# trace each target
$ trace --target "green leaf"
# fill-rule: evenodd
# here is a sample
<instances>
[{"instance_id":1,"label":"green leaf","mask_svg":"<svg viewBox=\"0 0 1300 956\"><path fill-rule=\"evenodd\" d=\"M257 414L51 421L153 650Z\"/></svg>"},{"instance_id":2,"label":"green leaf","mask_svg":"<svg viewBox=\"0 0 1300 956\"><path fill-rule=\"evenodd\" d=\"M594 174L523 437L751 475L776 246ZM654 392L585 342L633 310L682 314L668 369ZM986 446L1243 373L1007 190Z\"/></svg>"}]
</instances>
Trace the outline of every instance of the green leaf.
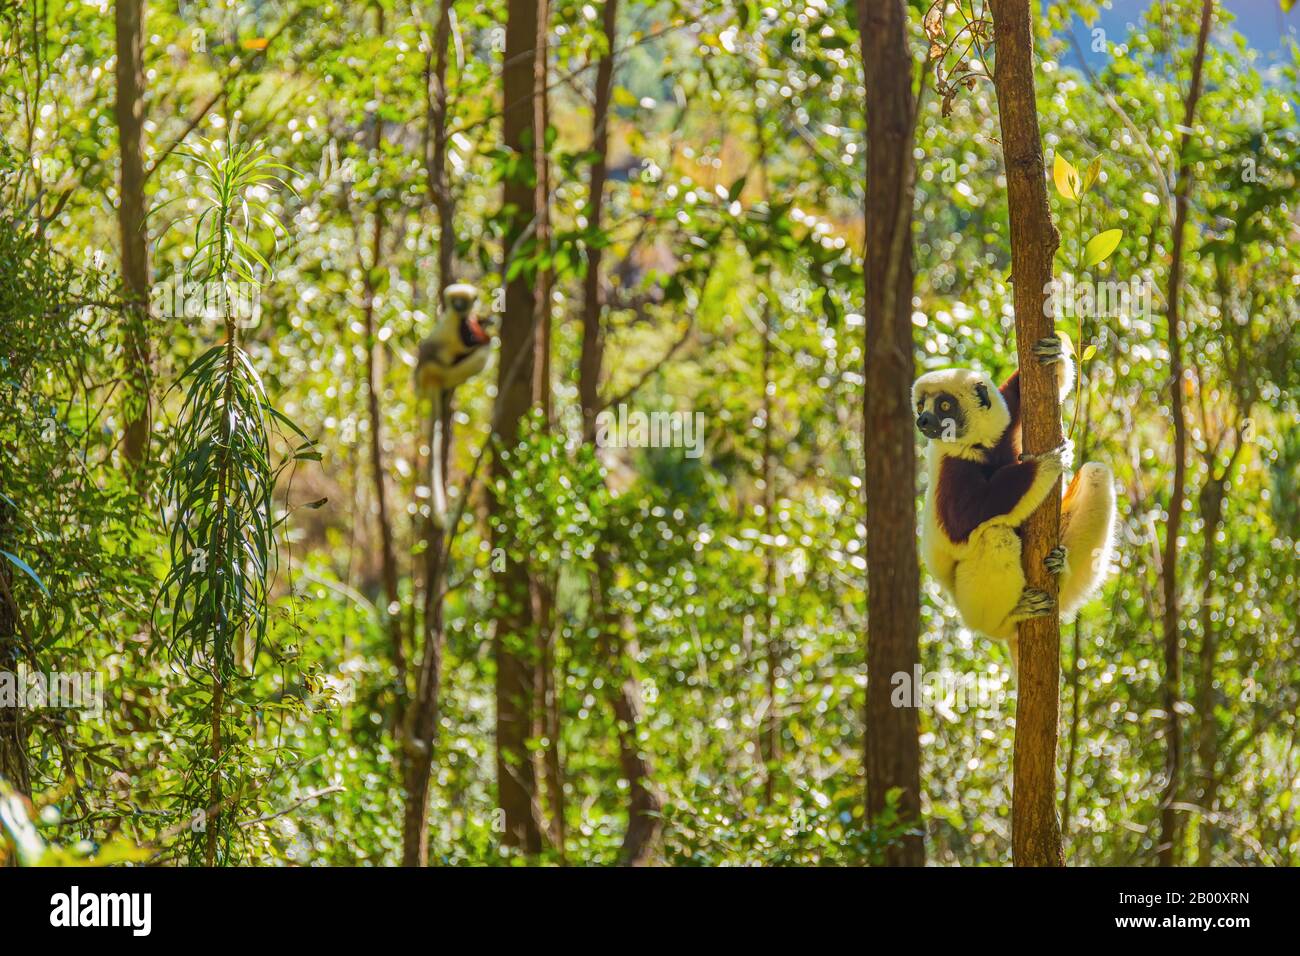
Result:
<instances>
[{"instance_id":1,"label":"green leaf","mask_svg":"<svg viewBox=\"0 0 1300 956\"><path fill-rule=\"evenodd\" d=\"M1097 347L1094 345L1089 345L1082 354L1082 362L1086 362L1092 358L1097 352Z\"/></svg>"},{"instance_id":2,"label":"green leaf","mask_svg":"<svg viewBox=\"0 0 1300 956\"><path fill-rule=\"evenodd\" d=\"M50 593L40 578L28 564L20 558L8 551L0 550L0 554L5 557L34 581L45 595L49 597Z\"/></svg>"},{"instance_id":3,"label":"green leaf","mask_svg":"<svg viewBox=\"0 0 1300 956\"><path fill-rule=\"evenodd\" d=\"M1082 186L1082 192L1086 194L1095 183L1099 176L1101 168L1101 157L1099 154L1091 161L1084 174Z\"/></svg>"},{"instance_id":4,"label":"green leaf","mask_svg":"<svg viewBox=\"0 0 1300 956\"><path fill-rule=\"evenodd\" d=\"M1078 171L1061 153L1057 152L1054 157L1053 172L1053 179L1056 187L1061 196L1069 200L1077 201L1081 198L1079 187L1080 179Z\"/></svg>"},{"instance_id":5,"label":"green leaf","mask_svg":"<svg viewBox=\"0 0 1300 956\"><path fill-rule=\"evenodd\" d=\"M1123 235L1123 229L1111 229L1098 234L1089 240L1085 247L1085 266L1093 266L1106 260L1116 249Z\"/></svg>"}]
</instances>

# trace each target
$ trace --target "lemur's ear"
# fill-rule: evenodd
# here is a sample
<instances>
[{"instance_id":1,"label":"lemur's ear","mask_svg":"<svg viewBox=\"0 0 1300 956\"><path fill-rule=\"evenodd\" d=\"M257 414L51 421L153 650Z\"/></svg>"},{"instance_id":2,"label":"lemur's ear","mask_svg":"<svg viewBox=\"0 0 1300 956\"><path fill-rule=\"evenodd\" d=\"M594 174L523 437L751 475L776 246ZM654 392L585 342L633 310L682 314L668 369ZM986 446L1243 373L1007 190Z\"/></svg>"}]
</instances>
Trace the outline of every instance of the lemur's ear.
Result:
<instances>
[{"instance_id":1,"label":"lemur's ear","mask_svg":"<svg viewBox=\"0 0 1300 956\"><path fill-rule=\"evenodd\" d=\"M977 383L974 389L979 402L982 407L986 409L991 408L991 402L987 387L984 383Z\"/></svg>"}]
</instances>

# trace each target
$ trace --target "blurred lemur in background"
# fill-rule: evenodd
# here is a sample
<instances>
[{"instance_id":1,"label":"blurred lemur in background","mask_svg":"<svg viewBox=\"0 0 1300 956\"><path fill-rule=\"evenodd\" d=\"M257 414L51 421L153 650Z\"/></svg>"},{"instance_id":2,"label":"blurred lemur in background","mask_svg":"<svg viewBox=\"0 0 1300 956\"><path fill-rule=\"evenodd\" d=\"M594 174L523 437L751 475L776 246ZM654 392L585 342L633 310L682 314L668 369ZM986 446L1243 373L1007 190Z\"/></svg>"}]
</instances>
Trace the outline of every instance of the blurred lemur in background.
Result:
<instances>
[{"instance_id":1,"label":"blurred lemur in background","mask_svg":"<svg viewBox=\"0 0 1300 956\"><path fill-rule=\"evenodd\" d=\"M432 400L431 459L431 489L434 519L440 527L445 527L446 498L442 475L442 446L443 410L454 388L483 371L487 366L491 353L492 336L491 332L492 316L480 317L477 310L478 289L471 284L457 283L446 287L442 313L432 332L420 343L415 374L417 391Z\"/></svg>"}]
</instances>

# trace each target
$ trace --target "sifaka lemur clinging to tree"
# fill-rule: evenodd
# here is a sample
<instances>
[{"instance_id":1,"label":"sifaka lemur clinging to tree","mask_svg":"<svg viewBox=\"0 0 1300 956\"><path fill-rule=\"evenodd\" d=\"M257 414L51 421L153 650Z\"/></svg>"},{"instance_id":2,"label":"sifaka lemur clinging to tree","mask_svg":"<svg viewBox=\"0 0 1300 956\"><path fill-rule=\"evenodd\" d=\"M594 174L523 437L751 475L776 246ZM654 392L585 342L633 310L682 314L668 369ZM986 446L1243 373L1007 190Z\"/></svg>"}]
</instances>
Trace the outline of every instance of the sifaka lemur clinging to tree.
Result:
<instances>
[{"instance_id":1,"label":"sifaka lemur clinging to tree","mask_svg":"<svg viewBox=\"0 0 1300 956\"><path fill-rule=\"evenodd\" d=\"M442 315L431 332L419 345L415 376L417 391L432 400L431 461L431 489L434 518L440 526L445 526L446 500L443 478L441 429L445 427L443 412L454 388L486 369L491 353L491 316L480 317L477 310L478 288L466 283L455 283L445 288Z\"/></svg>"},{"instance_id":2,"label":"sifaka lemur clinging to tree","mask_svg":"<svg viewBox=\"0 0 1300 956\"><path fill-rule=\"evenodd\" d=\"M1054 451L1034 456L1022 454L1019 370L998 389L987 375L967 368L928 372L915 382L912 395L919 429L928 440L928 491L923 514L922 549L928 568L955 603L964 623L971 629L1010 643L1013 665L1017 660L1017 622L1056 612L1048 593L1027 586L1022 567L1021 536L1024 522L1048 496L1058 476L1071 467L1072 447L1068 441ZM1115 509L1112 472L1103 464L1088 463L1078 469L1063 495L1060 544L1047 556L1047 569L1060 576L1059 603L1062 615L1074 614L1099 586L1110 566ZM1074 371L1067 339L1059 334L1039 341L1033 350L1043 364L1055 364L1061 398L1070 392Z\"/></svg>"}]
</instances>

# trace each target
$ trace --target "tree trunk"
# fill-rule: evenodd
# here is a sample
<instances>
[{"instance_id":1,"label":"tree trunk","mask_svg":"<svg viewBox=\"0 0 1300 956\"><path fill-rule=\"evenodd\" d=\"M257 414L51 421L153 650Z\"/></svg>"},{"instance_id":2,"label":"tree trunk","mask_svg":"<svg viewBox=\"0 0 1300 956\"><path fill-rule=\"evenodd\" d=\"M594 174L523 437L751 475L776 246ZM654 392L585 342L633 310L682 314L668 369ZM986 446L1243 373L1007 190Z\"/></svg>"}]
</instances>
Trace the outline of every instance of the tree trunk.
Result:
<instances>
[{"instance_id":1,"label":"tree trunk","mask_svg":"<svg viewBox=\"0 0 1300 956\"><path fill-rule=\"evenodd\" d=\"M444 634L444 596L446 573L446 531L431 515L424 525L424 600L422 646L413 697L404 716L403 730L404 766L403 866L422 867L428 863L428 799L441 696L441 675ZM426 159L426 174L430 195L437 211L440 233L434 310L442 309L444 289L451 284L454 249L454 208L446 172L447 114L446 69L450 27L451 0L442 0L430 52L427 121L431 150ZM442 447L440 475L429 477L447 484L454 417L452 392L443 392L438 423L430 422L430 442L439 441Z\"/></svg>"},{"instance_id":2,"label":"tree trunk","mask_svg":"<svg viewBox=\"0 0 1300 956\"><path fill-rule=\"evenodd\" d=\"M916 463L910 395L914 374L911 311L913 276L911 229L914 188L913 140L917 109L912 92L913 65L907 43L906 6L899 0L876 3L859 0L858 13L866 81L866 105L869 143L866 194L866 289L864 435L870 436L864 479L868 576L866 759L868 814L881 814L890 789L901 789L900 812L920 826L920 755L918 710L914 707L894 707L891 700L892 674L913 675L919 663L919 574L915 507ZM925 840L919 833L888 849L887 862L893 865L923 865Z\"/></svg>"},{"instance_id":3,"label":"tree trunk","mask_svg":"<svg viewBox=\"0 0 1300 956\"><path fill-rule=\"evenodd\" d=\"M493 547L504 555L504 570L498 573L494 647L496 663L496 726L498 797L504 820L503 844L533 855L541 851L541 833L536 815L537 788L535 766L527 744L532 727L534 643L537 623L533 616L528 567L511 556L508 535L494 529ZM540 304L527 273L521 270L507 285L500 337L500 358L493 438L496 450L491 463L493 480L507 474L511 465L508 456L518 441L520 424L532 403ZM529 150L545 133L536 127L535 99L546 94L536 84L535 49L539 26L549 20L548 0L510 0L506 28L503 125L505 147L519 155L530 156ZM512 176L503 183L503 204L510 212L505 233L503 275L535 223L536 185L524 176ZM490 505L494 513L505 512L509 506L492 495Z\"/></svg>"},{"instance_id":4,"label":"tree trunk","mask_svg":"<svg viewBox=\"0 0 1300 956\"><path fill-rule=\"evenodd\" d=\"M762 637L765 660L764 718L759 731L758 748L764 772L764 801L769 807L773 802L782 759L782 718L778 695L781 662L784 654L782 636L778 631L776 596L776 555L773 543L776 500L774 451L772 431L774 334L769 268L762 281L761 296L761 396L760 409L762 424L760 475L762 486L763 523L763 588ZM767 164L766 117L755 107L755 119L758 169L762 176L760 195L765 203L770 202L770 188Z\"/></svg>"},{"instance_id":5,"label":"tree trunk","mask_svg":"<svg viewBox=\"0 0 1300 956\"><path fill-rule=\"evenodd\" d=\"M411 867L427 866L428 850L428 798L441 695L441 676L444 630L443 620L446 547L445 532L431 513L425 524L425 591L422 652L413 698L406 712L403 731L403 781L405 797L403 831L403 865ZM441 460L445 474L449 454L452 411L449 395L444 395L440 436L444 446Z\"/></svg>"},{"instance_id":6,"label":"tree trunk","mask_svg":"<svg viewBox=\"0 0 1300 956\"><path fill-rule=\"evenodd\" d=\"M376 273L382 262L383 214L382 204L376 200L369 263L363 262L363 332L365 352L365 367L371 477L375 490L377 506L377 521L381 547L381 570L385 601L384 620L387 628L401 696L405 697L406 661L400 615L395 609L399 602L399 576L387 493L386 468L383 451L383 421L379 397L382 387L382 370L374 321L376 289ZM370 115L369 148L377 156L382 144L382 121L377 108ZM376 7L376 27L381 36L384 29L383 7Z\"/></svg>"},{"instance_id":7,"label":"tree trunk","mask_svg":"<svg viewBox=\"0 0 1300 956\"><path fill-rule=\"evenodd\" d=\"M1213 11L1213 0L1204 0L1190 86L1185 102L1178 180L1176 186L1169 287L1167 302L1171 411L1174 429L1174 474L1169 503L1165 544L1162 559L1164 673L1163 702L1166 713L1166 784L1162 795L1158 857L1160 866L1172 866L1176 863L1179 828L1178 812L1174 805L1178 798L1183 763L1181 718L1178 712L1181 683L1181 660L1177 565L1178 543L1185 500L1187 437L1183 392L1183 367L1181 333L1179 328L1185 228L1191 179L1186 156L1202 86L1202 67Z\"/></svg>"},{"instance_id":8,"label":"tree trunk","mask_svg":"<svg viewBox=\"0 0 1300 956\"><path fill-rule=\"evenodd\" d=\"M579 394L583 415L584 441L594 443L596 431L596 417L601 409L599 390L603 359L604 339L601 321L604 299L601 270L604 248L598 244L586 244L585 249L587 264L583 287L583 334L579 368ZM589 195L586 217L589 231L599 232L603 227L604 191L608 179L609 119L615 62L614 57L617 40L618 0L605 0L602 17L606 50L598 64L595 81Z\"/></svg>"},{"instance_id":9,"label":"tree trunk","mask_svg":"<svg viewBox=\"0 0 1300 956\"><path fill-rule=\"evenodd\" d=\"M663 799L655 786L650 761L639 749L639 729L642 718L642 694L633 666L637 653L634 639L624 637L621 619L609 596L613 586L614 561L605 541L598 541L594 557L596 570L591 591L591 613L599 629L597 648L610 676L606 682L616 733L621 773L629 785L628 823L620 852L620 864L634 866L648 863L660 834ZM583 287L583 332L579 371L579 393L583 416L584 441L595 446L596 418L601 409L599 389L603 363L604 338L602 324L604 297L601 271L603 248L595 243L586 247L587 270ZM605 0L602 17L606 49L596 71L589 201L586 216L590 230L598 231L603 228L604 191L608 173L608 122L612 95L617 37L618 0Z\"/></svg>"},{"instance_id":10,"label":"tree trunk","mask_svg":"<svg viewBox=\"0 0 1300 956\"><path fill-rule=\"evenodd\" d=\"M366 349L365 372L367 387L367 412L369 420L369 451L372 483L375 487L378 526L381 548L381 569L385 603L383 615L398 676L399 687L404 687L406 666L400 614L394 610L399 601L398 583L399 579L388 498L382 434L382 413L379 397L382 386L382 373L374 325L374 301L373 270L379 267L381 252L382 222L380 209L376 209L371 252L371 265L365 269L363 320L363 334Z\"/></svg>"},{"instance_id":11,"label":"tree trunk","mask_svg":"<svg viewBox=\"0 0 1300 956\"><path fill-rule=\"evenodd\" d=\"M1007 180L1015 321L1023 407L1023 447L1030 454L1042 454L1063 443L1056 380L1050 368L1040 364L1032 350L1036 342L1054 331L1045 307L1058 239L1048 202L1033 75L1033 39L1028 0L992 0L996 52L994 79ZM1060 655L1059 615L1054 614L1022 622L1018 628L1019 662L1013 773L1013 860L1017 866L1064 866L1060 826L1055 805L1059 707ZM1044 566L1046 554L1059 542L1060 480L1025 525L1022 556L1028 585L1057 596L1057 582Z\"/></svg>"},{"instance_id":12,"label":"tree trunk","mask_svg":"<svg viewBox=\"0 0 1300 956\"><path fill-rule=\"evenodd\" d=\"M144 41L144 0L116 0L116 114L120 155L120 194L118 212L122 276L127 307L124 311L123 345L128 391L124 407L125 425L123 452L127 463L134 468L148 459L151 409L150 385L152 356L148 332L149 267L147 243L145 177L142 140L144 117L143 95L144 89L143 45Z\"/></svg>"},{"instance_id":13,"label":"tree trunk","mask_svg":"<svg viewBox=\"0 0 1300 956\"><path fill-rule=\"evenodd\" d=\"M534 737L546 742L539 752L538 779L542 781L544 801L539 800L546 826L546 833L561 862L565 859L565 812L558 698L555 679L557 630L554 625L555 605L554 586L547 568L536 568L530 576L530 589L536 626L536 652L534 660ZM543 413L548 429L552 427L551 364L551 297L552 275L549 268L538 270L536 282L537 318L537 340L534 355L533 402ZM538 249L550 251L551 243L549 207L550 189L550 172L545 135L534 137L533 152L536 175L535 226ZM535 89L542 92L533 99L535 129L546 131L549 122L548 109L547 23L545 17L539 17L533 61Z\"/></svg>"},{"instance_id":14,"label":"tree trunk","mask_svg":"<svg viewBox=\"0 0 1300 956\"><path fill-rule=\"evenodd\" d=\"M1197 762L1201 780L1199 801L1203 814L1200 830L1197 862L1198 866L1210 866L1216 828L1211 818L1217 798L1217 776L1216 771L1218 736L1214 710L1214 675L1217 653L1217 635L1213 620L1212 605L1215 570L1218 558L1217 534L1221 525L1226 484L1230 481L1231 465L1221 477L1214 474L1214 462L1210 461L1206 484L1199 494L1199 509L1203 520L1202 585L1200 612L1201 644L1196 698L1197 728Z\"/></svg>"},{"instance_id":15,"label":"tree trunk","mask_svg":"<svg viewBox=\"0 0 1300 956\"><path fill-rule=\"evenodd\" d=\"M436 308L441 308L441 291L451 284L455 252L454 205L446 170L448 99L446 81L452 0L440 0L433 40L428 91L429 100L427 122L430 133L431 150L426 160L426 178L430 195L437 211L439 230L437 287L439 294Z\"/></svg>"},{"instance_id":16,"label":"tree trunk","mask_svg":"<svg viewBox=\"0 0 1300 956\"><path fill-rule=\"evenodd\" d=\"M765 700L766 710L759 737L759 753L764 766L764 800L769 807L774 799L782 757L782 721L778 695L778 689L782 651L776 612L776 561L773 544L774 532L775 489L772 432L773 329L770 288L762 293L762 393L761 410L763 425L761 456L761 476L763 484L763 555L764 577L762 622L765 657Z\"/></svg>"},{"instance_id":17,"label":"tree trunk","mask_svg":"<svg viewBox=\"0 0 1300 956\"><path fill-rule=\"evenodd\" d=\"M27 755L27 737L20 700L13 706L0 706L0 776L21 793L30 797L30 776ZM8 672L16 675L23 656L17 607L12 593L13 577L7 560L0 558L0 673ZM6 502L0 499L0 544L9 550L12 544L5 539L12 525L14 509Z\"/></svg>"}]
</instances>

